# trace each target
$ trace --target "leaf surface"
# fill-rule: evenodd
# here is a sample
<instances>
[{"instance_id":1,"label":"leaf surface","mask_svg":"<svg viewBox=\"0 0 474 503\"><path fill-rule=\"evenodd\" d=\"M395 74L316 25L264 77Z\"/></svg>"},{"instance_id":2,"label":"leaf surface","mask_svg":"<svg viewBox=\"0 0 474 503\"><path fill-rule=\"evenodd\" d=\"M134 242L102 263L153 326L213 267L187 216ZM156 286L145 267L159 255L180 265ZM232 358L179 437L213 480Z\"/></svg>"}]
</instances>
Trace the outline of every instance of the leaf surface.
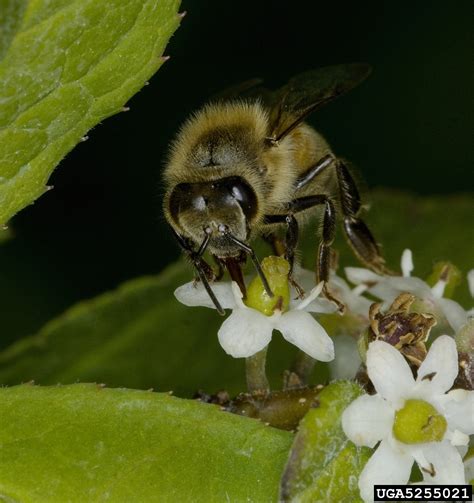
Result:
<instances>
[{"instance_id":1,"label":"leaf surface","mask_svg":"<svg viewBox=\"0 0 474 503\"><path fill-rule=\"evenodd\" d=\"M177 12L180 0L110 0L106 2L93 0L34 0L19 2L2 0L0 57L0 227L18 211L34 201L47 190L46 183L52 171L66 154L100 121L120 111L129 98L137 92L162 64L161 55L170 37L178 26L180 18Z\"/></svg>"},{"instance_id":2,"label":"leaf surface","mask_svg":"<svg viewBox=\"0 0 474 503\"><path fill-rule=\"evenodd\" d=\"M346 381L340 381L327 386L319 395L320 406L309 411L301 422L282 479L280 496L283 501L300 502L328 501L347 502L361 501L357 483L360 472L371 454L371 449L357 447L346 438L341 426L341 414L348 405L363 392L357 384Z\"/></svg>"},{"instance_id":3,"label":"leaf surface","mask_svg":"<svg viewBox=\"0 0 474 503\"><path fill-rule=\"evenodd\" d=\"M233 501L276 501L280 476L293 437L290 433L264 426L260 422L220 411L218 407L194 401L178 399L166 394L122 389L105 389L93 384L80 384L68 386L39 387L28 385L0 389L0 442L2 454L0 458L0 500L26 503L80 501L212 502Z\"/></svg>"}]
</instances>

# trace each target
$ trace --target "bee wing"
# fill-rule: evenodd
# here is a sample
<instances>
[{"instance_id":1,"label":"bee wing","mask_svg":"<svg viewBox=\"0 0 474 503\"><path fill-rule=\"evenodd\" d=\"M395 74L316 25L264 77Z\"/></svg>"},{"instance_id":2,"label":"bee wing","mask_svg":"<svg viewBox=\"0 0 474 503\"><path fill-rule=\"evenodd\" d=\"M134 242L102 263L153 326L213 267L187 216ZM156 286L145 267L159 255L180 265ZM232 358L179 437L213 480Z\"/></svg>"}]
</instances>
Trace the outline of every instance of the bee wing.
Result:
<instances>
[{"instance_id":1,"label":"bee wing","mask_svg":"<svg viewBox=\"0 0 474 503\"><path fill-rule=\"evenodd\" d=\"M369 65L360 63L354 63L325 67L300 74L290 80L288 84L276 92L274 103L271 108L270 116L271 132L270 140L277 141L282 139L310 114L317 109L349 91L363 81L370 73L371 69Z\"/></svg>"}]
</instances>

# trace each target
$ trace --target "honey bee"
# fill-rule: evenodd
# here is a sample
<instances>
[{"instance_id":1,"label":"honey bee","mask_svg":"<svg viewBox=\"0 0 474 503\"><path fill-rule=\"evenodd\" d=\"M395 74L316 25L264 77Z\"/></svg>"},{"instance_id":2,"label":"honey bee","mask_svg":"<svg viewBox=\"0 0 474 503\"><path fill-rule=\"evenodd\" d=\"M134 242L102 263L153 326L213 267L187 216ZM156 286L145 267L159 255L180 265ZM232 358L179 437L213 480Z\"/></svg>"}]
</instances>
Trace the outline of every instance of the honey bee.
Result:
<instances>
[{"instance_id":1,"label":"honey bee","mask_svg":"<svg viewBox=\"0 0 474 503\"><path fill-rule=\"evenodd\" d=\"M323 208L321 237L316 260L316 282L324 281L324 294L343 310L343 304L331 294L328 285L331 263L331 250L339 214L348 243L359 260L377 273L387 272L378 244L369 229L360 218L361 200L358 188L345 161L335 155L324 138L303 120L311 113L355 87L370 74L370 66L358 63L326 67L304 73L293 78L283 87L275 91L262 88L258 80L248 81L213 100L191 116L183 126L172 146L164 174L164 180L167 188L164 199L164 214L178 242L193 264L199 277L220 314L224 312L210 285L217 275L203 257L206 250L216 259L221 272L227 269L232 279L246 292L241 267L249 255L268 295L273 295L251 244L256 237L263 236L281 250L289 262L292 272L300 225L319 207ZM278 241L278 231L283 227L285 231L284 241Z\"/></svg>"}]
</instances>

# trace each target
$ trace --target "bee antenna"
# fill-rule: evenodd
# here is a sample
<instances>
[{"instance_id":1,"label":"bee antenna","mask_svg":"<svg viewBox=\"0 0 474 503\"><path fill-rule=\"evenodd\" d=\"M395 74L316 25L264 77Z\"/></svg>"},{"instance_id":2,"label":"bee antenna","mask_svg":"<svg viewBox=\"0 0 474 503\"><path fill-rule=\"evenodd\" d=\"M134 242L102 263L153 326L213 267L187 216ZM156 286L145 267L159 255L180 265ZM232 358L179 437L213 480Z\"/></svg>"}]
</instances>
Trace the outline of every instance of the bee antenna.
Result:
<instances>
[{"instance_id":1,"label":"bee antenna","mask_svg":"<svg viewBox=\"0 0 474 503\"><path fill-rule=\"evenodd\" d=\"M225 312L217 298L214 293L210 285L202 263L202 259L201 258L208 246L210 239L211 235L210 228L204 228L205 236L201 244L197 253L195 253L192 259L200 279L205 289L219 314L224 317Z\"/></svg>"},{"instance_id":2,"label":"bee antenna","mask_svg":"<svg viewBox=\"0 0 474 503\"><path fill-rule=\"evenodd\" d=\"M225 229L224 233L231 241L248 254L249 254L257 273L261 280L265 290L269 297L273 297L274 295L271 289L267 279L262 269L259 261L252 247L245 243L241 241Z\"/></svg>"}]
</instances>

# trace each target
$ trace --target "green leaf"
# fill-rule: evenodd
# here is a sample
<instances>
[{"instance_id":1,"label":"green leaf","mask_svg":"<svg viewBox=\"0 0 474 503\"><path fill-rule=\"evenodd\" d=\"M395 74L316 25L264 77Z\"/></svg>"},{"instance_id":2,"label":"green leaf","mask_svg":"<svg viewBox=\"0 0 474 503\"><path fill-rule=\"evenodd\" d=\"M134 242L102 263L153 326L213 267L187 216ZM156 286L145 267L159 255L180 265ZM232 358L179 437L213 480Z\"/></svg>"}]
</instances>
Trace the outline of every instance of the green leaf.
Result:
<instances>
[{"instance_id":1,"label":"green leaf","mask_svg":"<svg viewBox=\"0 0 474 503\"><path fill-rule=\"evenodd\" d=\"M0 225L47 190L46 183L53 169L90 129L104 119L120 111L127 100L137 92L162 64L161 55L170 37L178 26L180 17L177 13L180 0L110 0L101 2L94 0L31 0L27 2L3 1L4 13L2 18L5 28L0 39L0 54L4 53L0 65L0 97L2 104L0 111Z\"/></svg>"},{"instance_id":2,"label":"green leaf","mask_svg":"<svg viewBox=\"0 0 474 503\"><path fill-rule=\"evenodd\" d=\"M327 501L348 502L361 501L357 484L358 477L371 453L370 449L357 447L348 440L342 430L340 422L342 411L363 392L357 384L346 381L338 381L322 390L319 396L320 406L309 411L301 422L282 478L280 496L283 501L302 502Z\"/></svg>"},{"instance_id":3,"label":"green leaf","mask_svg":"<svg viewBox=\"0 0 474 503\"><path fill-rule=\"evenodd\" d=\"M0 500L26 503L80 501L212 502L233 501L276 501L279 480L293 437L290 433L264 426L260 422L220 411L218 407L150 392L121 389L104 389L92 383L68 386L40 387L28 385L0 389L0 444L2 448L0 459Z\"/></svg>"},{"instance_id":4,"label":"green leaf","mask_svg":"<svg viewBox=\"0 0 474 503\"><path fill-rule=\"evenodd\" d=\"M0 60L2 59L20 25L29 0L0 0Z\"/></svg>"}]
</instances>

